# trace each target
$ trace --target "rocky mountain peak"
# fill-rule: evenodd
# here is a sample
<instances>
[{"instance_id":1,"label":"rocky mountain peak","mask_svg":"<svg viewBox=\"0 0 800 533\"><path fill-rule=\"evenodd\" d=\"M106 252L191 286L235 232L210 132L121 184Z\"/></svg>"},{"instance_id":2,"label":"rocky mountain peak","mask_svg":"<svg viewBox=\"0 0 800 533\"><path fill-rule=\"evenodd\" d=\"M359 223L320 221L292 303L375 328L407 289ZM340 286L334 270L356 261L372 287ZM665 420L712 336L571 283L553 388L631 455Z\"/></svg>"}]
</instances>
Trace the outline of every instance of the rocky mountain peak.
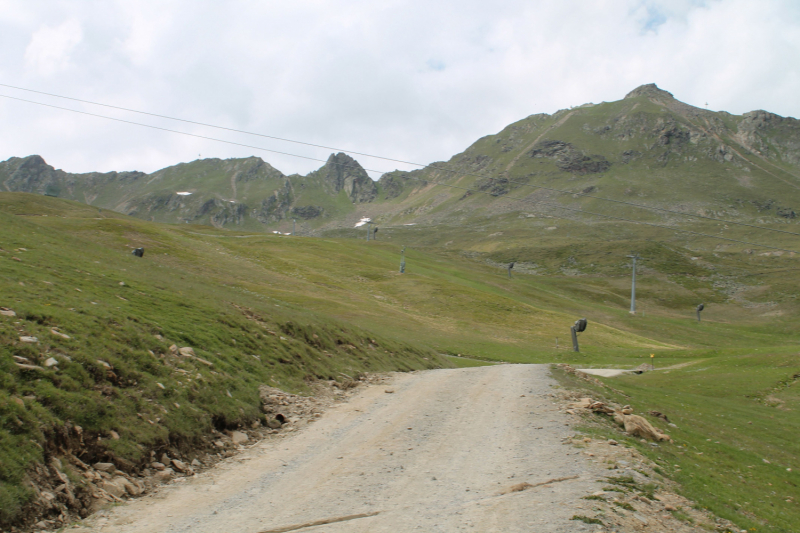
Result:
<instances>
[{"instance_id":1,"label":"rocky mountain peak","mask_svg":"<svg viewBox=\"0 0 800 533\"><path fill-rule=\"evenodd\" d=\"M654 82L649 84L641 85L627 94L624 98L633 98L641 96L652 97L659 97L672 99L675 97L670 92L660 89Z\"/></svg>"},{"instance_id":2,"label":"rocky mountain peak","mask_svg":"<svg viewBox=\"0 0 800 533\"><path fill-rule=\"evenodd\" d=\"M353 203L371 202L377 195L377 188L374 182L360 164L347 154L342 152L330 155L325 165L316 172L321 176L324 183L336 193L344 189Z\"/></svg>"},{"instance_id":3,"label":"rocky mountain peak","mask_svg":"<svg viewBox=\"0 0 800 533\"><path fill-rule=\"evenodd\" d=\"M27 192L32 192L45 193L49 184L51 184L56 177L57 171L51 166L39 155L33 155L22 158L11 158L4 162L0 163L0 179L8 190L17 190Z\"/></svg>"}]
</instances>

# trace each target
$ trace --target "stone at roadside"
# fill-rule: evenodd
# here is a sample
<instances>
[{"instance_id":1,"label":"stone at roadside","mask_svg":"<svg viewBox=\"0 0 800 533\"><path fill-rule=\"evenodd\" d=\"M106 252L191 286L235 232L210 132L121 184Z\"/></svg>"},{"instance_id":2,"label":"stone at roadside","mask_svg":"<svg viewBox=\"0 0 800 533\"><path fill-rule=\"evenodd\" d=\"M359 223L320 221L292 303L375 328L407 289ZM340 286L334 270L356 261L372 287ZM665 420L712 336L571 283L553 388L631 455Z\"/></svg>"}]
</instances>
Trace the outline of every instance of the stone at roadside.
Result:
<instances>
[{"instance_id":1,"label":"stone at roadside","mask_svg":"<svg viewBox=\"0 0 800 533\"><path fill-rule=\"evenodd\" d=\"M120 439L120 435L115 431L110 429L109 434L113 441L114 440L118 440Z\"/></svg>"},{"instance_id":2,"label":"stone at roadside","mask_svg":"<svg viewBox=\"0 0 800 533\"><path fill-rule=\"evenodd\" d=\"M576 402L568 404L568 407L573 409L588 408L594 401L590 398L583 398Z\"/></svg>"},{"instance_id":3,"label":"stone at roadside","mask_svg":"<svg viewBox=\"0 0 800 533\"><path fill-rule=\"evenodd\" d=\"M199 460L195 458L195 459L192 460L191 465L194 467L201 467L202 465Z\"/></svg>"},{"instance_id":4,"label":"stone at roadside","mask_svg":"<svg viewBox=\"0 0 800 533\"><path fill-rule=\"evenodd\" d=\"M44 366L48 368L58 365L59 362L54 358L50 357L45 361Z\"/></svg>"},{"instance_id":5,"label":"stone at roadside","mask_svg":"<svg viewBox=\"0 0 800 533\"><path fill-rule=\"evenodd\" d=\"M109 370L113 367L107 362L98 359L97 362L105 368Z\"/></svg>"},{"instance_id":6,"label":"stone at roadside","mask_svg":"<svg viewBox=\"0 0 800 533\"><path fill-rule=\"evenodd\" d=\"M108 480L104 480L101 485L102 489L116 497L119 498L126 494L126 485L130 483L124 478L122 477L118 477Z\"/></svg>"},{"instance_id":7,"label":"stone at roadside","mask_svg":"<svg viewBox=\"0 0 800 533\"><path fill-rule=\"evenodd\" d=\"M281 428L282 424L279 420L272 418L274 419L269 419L267 422L267 426L272 429L277 429Z\"/></svg>"},{"instance_id":8,"label":"stone at roadside","mask_svg":"<svg viewBox=\"0 0 800 533\"><path fill-rule=\"evenodd\" d=\"M608 444L614 446L618 445L618 443L617 441L613 439L609 439L608 442Z\"/></svg>"},{"instance_id":9,"label":"stone at roadside","mask_svg":"<svg viewBox=\"0 0 800 533\"><path fill-rule=\"evenodd\" d=\"M39 342L37 337L31 336L20 336L19 338L20 342L29 343L37 343Z\"/></svg>"},{"instance_id":10,"label":"stone at roadside","mask_svg":"<svg viewBox=\"0 0 800 533\"><path fill-rule=\"evenodd\" d=\"M0 316L14 317L16 314L14 311L8 308L2 307L4 308L0 308Z\"/></svg>"},{"instance_id":11,"label":"stone at roadside","mask_svg":"<svg viewBox=\"0 0 800 533\"><path fill-rule=\"evenodd\" d=\"M177 345L173 344L168 348L169 352L173 355L178 355L178 349Z\"/></svg>"},{"instance_id":12,"label":"stone at roadside","mask_svg":"<svg viewBox=\"0 0 800 533\"><path fill-rule=\"evenodd\" d=\"M138 481L134 480L130 481L126 484L126 491L132 496L138 496L142 494L145 490L144 484Z\"/></svg>"},{"instance_id":13,"label":"stone at roadside","mask_svg":"<svg viewBox=\"0 0 800 533\"><path fill-rule=\"evenodd\" d=\"M170 468L166 468L165 470L157 472L154 476L154 479L161 482L166 482L170 480L174 474L174 470Z\"/></svg>"},{"instance_id":14,"label":"stone at roadside","mask_svg":"<svg viewBox=\"0 0 800 533\"><path fill-rule=\"evenodd\" d=\"M166 465L160 462L152 462L150 466L154 469L158 471L162 471L166 469Z\"/></svg>"},{"instance_id":15,"label":"stone at roadside","mask_svg":"<svg viewBox=\"0 0 800 533\"><path fill-rule=\"evenodd\" d=\"M160 462L166 465L170 465L171 463L171 458L165 453L163 453L160 459Z\"/></svg>"},{"instance_id":16,"label":"stone at roadside","mask_svg":"<svg viewBox=\"0 0 800 533\"><path fill-rule=\"evenodd\" d=\"M384 393L391 394L395 392L394 389L385 389Z\"/></svg>"},{"instance_id":17,"label":"stone at roadside","mask_svg":"<svg viewBox=\"0 0 800 533\"><path fill-rule=\"evenodd\" d=\"M674 506L669 504L666 504L664 507L665 510L671 512L675 511L678 509Z\"/></svg>"},{"instance_id":18,"label":"stone at roadside","mask_svg":"<svg viewBox=\"0 0 800 533\"><path fill-rule=\"evenodd\" d=\"M163 336L159 334L155 334L154 337L155 338L160 341L164 340L163 339Z\"/></svg>"},{"instance_id":19,"label":"stone at roadside","mask_svg":"<svg viewBox=\"0 0 800 533\"><path fill-rule=\"evenodd\" d=\"M618 425L623 426L627 434L631 436L637 436L642 437L641 442L646 443L648 439L656 441L671 441L670 437L659 430L642 417L637 415L625 415L621 413L615 413L614 420Z\"/></svg>"},{"instance_id":20,"label":"stone at roadside","mask_svg":"<svg viewBox=\"0 0 800 533\"><path fill-rule=\"evenodd\" d=\"M94 468L99 471L104 472L112 473L112 472L116 471L116 466L112 463L103 462L95 463Z\"/></svg>"},{"instance_id":21,"label":"stone at roadside","mask_svg":"<svg viewBox=\"0 0 800 533\"><path fill-rule=\"evenodd\" d=\"M187 465L181 461L176 459L172 459L172 465L175 470L179 472L184 473L187 471Z\"/></svg>"},{"instance_id":22,"label":"stone at roadside","mask_svg":"<svg viewBox=\"0 0 800 533\"><path fill-rule=\"evenodd\" d=\"M195 357L195 354L193 348L189 347L183 347L178 350L178 351L181 356L188 357Z\"/></svg>"},{"instance_id":23,"label":"stone at roadside","mask_svg":"<svg viewBox=\"0 0 800 533\"><path fill-rule=\"evenodd\" d=\"M244 432L234 431L230 433L230 437L234 445L244 444L244 443L248 442L249 438Z\"/></svg>"}]
</instances>

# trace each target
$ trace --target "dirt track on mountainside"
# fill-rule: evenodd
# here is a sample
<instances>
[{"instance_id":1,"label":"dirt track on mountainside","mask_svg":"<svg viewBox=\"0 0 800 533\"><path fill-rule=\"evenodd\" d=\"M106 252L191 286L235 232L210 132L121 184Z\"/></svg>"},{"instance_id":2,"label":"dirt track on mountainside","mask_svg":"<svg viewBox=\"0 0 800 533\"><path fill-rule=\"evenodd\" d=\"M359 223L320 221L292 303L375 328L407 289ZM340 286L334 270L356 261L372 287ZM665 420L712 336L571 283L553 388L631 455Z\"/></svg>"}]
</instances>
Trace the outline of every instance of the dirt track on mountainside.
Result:
<instances>
[{"instance_id":1,"label":"dirt track on mountainside","mask_svg":"<svg viewBox=\"0 0 800 533\"><path fill-rule=\"evenodd\" d=\"M607 470L563 440L575 432L567 424L576 419L560 412L551 388L554 383L546 365L500 365L487 367L396 374L392 383L365 387L348 401L330 408L319 420L295 432L260 443L204 473L163 488L159 492L97 514L72 531L99 533L260 533L284 531L347 532L556 532L594 531L598 527L569 519L576 514L591 515L592 502L580 499L600 489ZM513 486L523 483L534 485L523 491L508 492Z\"/></svg>"}]
</instances>

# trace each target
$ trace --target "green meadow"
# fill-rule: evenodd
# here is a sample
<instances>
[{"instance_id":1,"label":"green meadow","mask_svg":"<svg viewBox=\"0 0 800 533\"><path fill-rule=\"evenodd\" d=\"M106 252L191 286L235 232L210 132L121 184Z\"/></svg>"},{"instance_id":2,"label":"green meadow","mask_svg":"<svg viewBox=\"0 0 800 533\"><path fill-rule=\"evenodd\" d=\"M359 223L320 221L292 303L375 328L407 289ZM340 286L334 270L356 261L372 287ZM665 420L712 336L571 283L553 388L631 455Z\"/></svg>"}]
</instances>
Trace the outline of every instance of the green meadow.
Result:
<instances>
[{"instance_id":1,"label":"green meadow","mask_svg":"<svg viewBox=\"0 0 800 533\"><path fill-rule=\"evenodd\" d=\"M669 429L676 443L642 447L690 497L719 515L758 531L796 531L800 526L797 504L797 377L800 373L797 315L797 260L793 255L768 256L716 249L698 239L690 250L684 237L613 227L618 239L599 241L578 221L545 221L513 214L471 219L460 225L382 227L378 241L366 242L358 230L337 230L312 238L223 230L207 226L155 224L65 200L21 193L0 193L0 305L16 313L0 319L0 525L15 522L31 495L24 483L26 470L57 452L59 431L68 424L84 429L84 461L109 460L135 468L149 458L149 452L172 446L191 448L211 429L236 428L260 420L258 385L267 384L303 394L314 380L347 380L366 372L470 366L491 363L569 363L579 367L631 368L654 358L659 371L604 380L626 397L605 388L596 392L642 411L659 410L679 427ZM629 314L630 268L625 254L640 252L637 315ZM569 328L580 317L589 318L588 330L580 335L580 353L571 352ZM172 345L193 348L196 358L171 355ZM406 274L399 274L400 247L406 245ZM696 321L694 306L704 301L703 322ZM129 254L134 247L145 247L143 259ZM519 261L510 279L504 264ZM21 336L35 336L39 342L21 342Z\"/></svg>"}]
</instances>

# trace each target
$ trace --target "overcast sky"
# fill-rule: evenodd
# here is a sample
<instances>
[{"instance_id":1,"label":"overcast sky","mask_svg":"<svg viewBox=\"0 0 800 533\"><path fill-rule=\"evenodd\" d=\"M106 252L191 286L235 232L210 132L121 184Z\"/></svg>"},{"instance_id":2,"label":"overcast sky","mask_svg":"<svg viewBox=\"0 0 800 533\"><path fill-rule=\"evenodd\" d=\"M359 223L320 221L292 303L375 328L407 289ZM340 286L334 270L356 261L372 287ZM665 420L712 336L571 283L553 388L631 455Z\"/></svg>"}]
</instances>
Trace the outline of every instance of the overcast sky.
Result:
<instances>
[{"instance_id":1,"label":"overcast sky","mask_svg":"<svg viewBox=\"0 0 800 533\"><path fill-rule=\"evenodd\" d=\"M0 0L0 83L281 137L423 163L448 159L478 139L530 114L548 113L585 103L618 100L638 85L654 82L686 103L739 114L758 108L800 118L800 3L796 0L516 0L366 1L328 2L318 1L94 0ZM168 133L0 98L0 159L37 153L57 168L73 172L121 170L151 171L199 158L260 156L285 173L306 173L322 163ZM330 151L157 119L0 87L1 94L325 160ZM365 167L386 172L402 165L356 156Z\"/></svg>"}]
</instances>

